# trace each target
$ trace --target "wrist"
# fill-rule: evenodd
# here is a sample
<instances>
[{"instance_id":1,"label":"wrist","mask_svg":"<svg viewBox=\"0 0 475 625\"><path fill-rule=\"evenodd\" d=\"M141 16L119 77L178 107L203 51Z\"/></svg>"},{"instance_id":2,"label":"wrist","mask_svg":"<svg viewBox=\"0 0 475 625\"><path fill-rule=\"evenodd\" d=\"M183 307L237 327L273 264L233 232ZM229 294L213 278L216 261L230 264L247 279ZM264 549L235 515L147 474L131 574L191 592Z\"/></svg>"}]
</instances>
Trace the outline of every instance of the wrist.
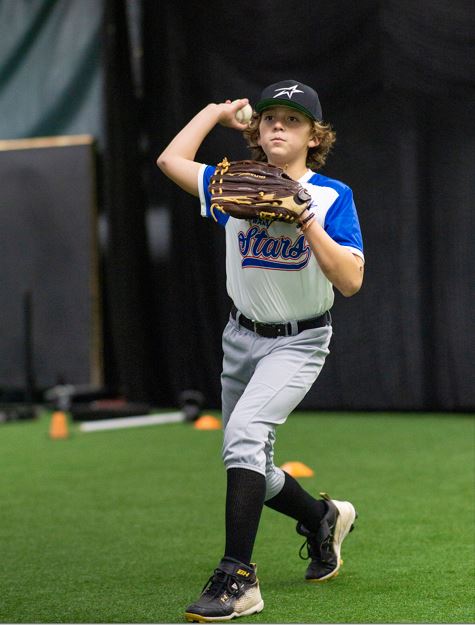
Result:
<instances>
[{"instance_id":1,"label":"wrist","mask_svg":"<svg viewBox=\"0 0 475 625\"><path fill-rule=\"evenodd\" d=\"M215 103L209 103L202 109L201 114L208 118L213 118L217 120L218 120L220 111L219 106L219 104Z\"/></svg>"},{"instance_id":2,"label":"wrist","mask_svg":"<svg viewBox=\"0 0 475 625\"><path fill-rule=\"evenodd\" d=\"M297 227L302 231L300 232L305 232L315 218L315 213L312 212L307 209L301 214Z\"/></svg>"}]
</instances>

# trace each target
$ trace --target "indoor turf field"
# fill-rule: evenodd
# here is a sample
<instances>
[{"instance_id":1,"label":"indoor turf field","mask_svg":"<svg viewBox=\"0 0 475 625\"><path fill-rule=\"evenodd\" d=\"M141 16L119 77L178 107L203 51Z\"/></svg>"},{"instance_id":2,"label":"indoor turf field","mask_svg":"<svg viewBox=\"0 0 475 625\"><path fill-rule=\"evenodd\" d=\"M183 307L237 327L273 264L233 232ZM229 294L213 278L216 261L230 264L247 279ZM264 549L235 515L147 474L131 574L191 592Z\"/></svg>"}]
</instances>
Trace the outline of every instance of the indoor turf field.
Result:
<instances>
[{"instance_id":1,"label":"indoor turf field","mask_svg":"<svg viewBox=\"0 0 475 625\"><path fill-rule=\"evenodd\" d=\"M69 440L49 440L50 413L46 413L36 421L0 425L0 542L1 564L0 622L18 623L183 623L183 609L197 596L221 556L223 540L225 474L220 461L221 431L201 431L183 423L83 434L71 423ZM472 415L423 414L294 413L277 434L276 464L298 460L313 468L316 476L299 480L311 492L328 491L335 499L351 498L360 513L356 529L344 543L342 554L345 562L339 577L325 584L308 584L302 579L307 564L297 557L303 539L294 532L295 522L265 508L254 553L265 604L263 613L236 622L265 623L472 623L475 619L474 575L475 571L475 422Z\"/></svg>"}]
</instances>

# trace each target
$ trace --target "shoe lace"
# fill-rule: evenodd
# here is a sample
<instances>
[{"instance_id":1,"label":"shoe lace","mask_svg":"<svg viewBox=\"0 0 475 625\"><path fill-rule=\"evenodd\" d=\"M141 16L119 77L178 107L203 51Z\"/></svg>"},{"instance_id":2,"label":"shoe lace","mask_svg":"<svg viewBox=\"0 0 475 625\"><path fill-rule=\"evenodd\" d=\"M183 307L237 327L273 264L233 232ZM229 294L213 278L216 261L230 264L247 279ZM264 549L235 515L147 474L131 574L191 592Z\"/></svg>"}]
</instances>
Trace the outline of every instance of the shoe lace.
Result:
<instances>
[{"instance_id":1,"label":"shoe lace","mask_svg":"<svg viewBox=\"0 0 475 625\"><path fill-rule=\"evenodd\" d=\"M319 559L323 562L326 562L326 554L331 553L331 544L333 537L333 527L331 531L319 542L317 534L313 533L306 538L299 551L299 557L304 560L313 559ZM307 555L302 555L306 546L307 550Z\"/></svg>"},{"instance_id":2,"label":"shoe lace","mask_svg":"<svg viewBox=\"0 0 475 625\"><path fill-rule=\"evenodd\" d=\"M240 586L239 579L233 575L225 572L218 568L217 568L202 589L202 594L204 593L213 597L213 598L221 595L225 591L229 594L233 595L238 593Z\"/></svg>"},{"instance_id":3,"label":"shoe lace","mask_svg":"<svg viewBox=\"0 0 475 625\"><path fill-rule=\"evenodd\" d=\"M314 553L314 552L318 545L312 546L310 543L309 539L307 537L304 542L300 548L299 553L299 557L303 560L307 560L311 558ZM307 553L305 556L304 551L306 547L307 549Z\"/></svg>"}]
</instances>

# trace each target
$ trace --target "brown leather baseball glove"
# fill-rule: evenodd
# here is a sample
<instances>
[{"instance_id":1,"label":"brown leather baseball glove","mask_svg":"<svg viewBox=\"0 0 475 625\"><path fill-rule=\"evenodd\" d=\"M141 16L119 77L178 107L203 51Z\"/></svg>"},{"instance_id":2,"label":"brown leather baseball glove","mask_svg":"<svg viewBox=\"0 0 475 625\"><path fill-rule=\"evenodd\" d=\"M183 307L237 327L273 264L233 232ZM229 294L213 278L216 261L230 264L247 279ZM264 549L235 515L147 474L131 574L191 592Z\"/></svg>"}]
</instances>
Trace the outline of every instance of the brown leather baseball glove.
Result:
<instances>
[{"instance_id":1,"label":"brown leather baseball glove","mask_svg":"<svg viewBox=\"0 0 475 625\"><path fill-rule=\"evenodd\" d=\"M257 217L264 219L280 220L289 223L294 223L308 207L312 197L298 182L291 178L279 167L263 162L249 160L233 161L229 162L225 157L217 166L214 174L211 178L208 188L211 198L211 212L218 210L240 219L251 219Z\"/></svg>"}]
</instances>

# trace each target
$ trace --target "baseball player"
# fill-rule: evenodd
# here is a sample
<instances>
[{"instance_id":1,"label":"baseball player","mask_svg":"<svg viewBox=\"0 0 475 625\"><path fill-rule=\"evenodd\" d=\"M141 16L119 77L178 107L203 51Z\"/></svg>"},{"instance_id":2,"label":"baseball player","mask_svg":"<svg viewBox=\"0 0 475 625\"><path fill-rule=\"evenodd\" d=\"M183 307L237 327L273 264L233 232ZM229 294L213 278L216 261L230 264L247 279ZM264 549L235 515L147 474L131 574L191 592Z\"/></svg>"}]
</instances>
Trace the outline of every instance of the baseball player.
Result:
<instances>
[{"instance_id":1,"label":"baseball player","mask_svg":"<svg viewBox=\"0 0 475 625\"><path fill-rule=\"evenodd\" d=\"M353 526L357 512L350 502L330 499L325 493L319 500L305 491L296 480L274 465L273 452L276 430L302 400L320 373L329 350L332 329L330 312L334 299L333 286L346 297L354 295L362 286L364 261L361 233L351 189L341 182L315 172L323 166L336 137L329 124L324 124L318 94L312 88L296 80L283 80L264 89L249 123L238 121L236 115L248 105L248 99L208 104L180 131L157 159L157 164L164 174L187 192L200 198L201 214L223 227L226 239L227 290L233 302L229 320L223 332L222 411L224 433L223 458L227 474L224 554L196 602L186 609L185 616L188 621L205 622L220 621L260 612L264 606L254 565L251 558L263 504L297 520L297 532L305 537L310 561L305 576L311 583L333 578L339 571L341 544ZM207 186L216 167L195 162L195 156L204 139L217 124L243 132L254 160L265 161L281 168L311 194L311 204L296 225L269 219L239 219L211 209L212 200Z\"/></svg>"}]
</instances>

